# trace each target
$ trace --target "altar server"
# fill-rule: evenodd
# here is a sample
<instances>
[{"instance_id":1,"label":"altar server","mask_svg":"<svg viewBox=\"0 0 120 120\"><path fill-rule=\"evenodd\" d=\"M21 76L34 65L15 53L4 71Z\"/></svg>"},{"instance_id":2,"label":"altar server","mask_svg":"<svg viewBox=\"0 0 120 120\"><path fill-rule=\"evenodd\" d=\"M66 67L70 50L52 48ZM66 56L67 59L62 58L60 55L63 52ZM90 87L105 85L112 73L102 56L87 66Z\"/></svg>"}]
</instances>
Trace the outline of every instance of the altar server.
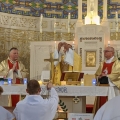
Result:
<instances>
[{"instance_id":1,"label":"altar server","mask_svg":"<svg viewBox=\"0 0 120 120\"><path fill-rule=\"evenodd\" d=\"M96 114L94 118L94 120L120 120L120 96L116 96L118 97L114 97L114 98L110 100L101 107Z\"/></svg>"},{"instance_id":2,"label":"altar server","mask_svg":"<svg viewBox=\"0 0 120 120\"><path fill-rule=\"evenodd\" d=\"M26 96L25 99L19 102L18 103L16 107L13 112L15 114L16 118L16 120L53 120L54 117L57 109L58 103L58 99L59 101L58 95L55 89L53 88L51 83L48 83L47 88L49 91L50 89L50 97L47 99L43 99L40 95L40 93L41 89L39 84L38 81L34 80L30 80L27 85L27 89L26 90L29 95Z\"/></svg>"},{"instance_id":3,"label":"altar server","mask_svg":"<svg viewBox=\"0 0 120 120\"><path fill-rule=\"evenodd\" d=\"M14 115L7 110L1 106L0 107L0 120L15 120L15 119ZM0 96L2 94L3 90L1 86L0 87Z\"/></svg>"}]
</instances>

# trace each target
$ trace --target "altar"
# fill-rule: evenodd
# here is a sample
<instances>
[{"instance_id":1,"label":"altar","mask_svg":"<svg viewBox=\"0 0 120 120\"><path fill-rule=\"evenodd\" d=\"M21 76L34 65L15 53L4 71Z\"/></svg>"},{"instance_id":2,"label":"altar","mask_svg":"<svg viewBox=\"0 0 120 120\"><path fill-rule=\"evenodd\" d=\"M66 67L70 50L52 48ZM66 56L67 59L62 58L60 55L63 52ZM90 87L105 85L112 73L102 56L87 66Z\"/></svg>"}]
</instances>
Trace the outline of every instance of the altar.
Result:
<instances>
[{"instance_id":1,"label":"altar","mask_svg":"<svg viewBox=\"0 0 120 120\"><path fill-rule=\"evenodd\" d=\"M66 111L70 113L86 113L86 96L109 96L109 89L110 87L106 86L108 87L103 86L105 87L93 86L72 86L67 85L65 86L56 86L54 87L56 90L59 96L59 106L63 109L61 110ZM4 90L3 94L1 95L7 95L16 94L23 95L27 95L26 90L26 85L2 85L2 86ZM46 86L42 85L41 88L41 94L42 96L46 96L48 93L47 89L46 91Z\"/></svg>"}]
</instances>

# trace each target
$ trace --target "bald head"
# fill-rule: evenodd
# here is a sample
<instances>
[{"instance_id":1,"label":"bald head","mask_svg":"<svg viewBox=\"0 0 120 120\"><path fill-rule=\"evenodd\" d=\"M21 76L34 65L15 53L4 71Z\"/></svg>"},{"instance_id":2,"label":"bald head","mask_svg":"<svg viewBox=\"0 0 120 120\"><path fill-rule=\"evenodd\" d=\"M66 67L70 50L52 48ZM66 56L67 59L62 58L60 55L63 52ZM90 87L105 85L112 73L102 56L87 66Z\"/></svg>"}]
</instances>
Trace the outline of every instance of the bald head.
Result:
<instances>
[{"instance_id":1,"label":"bald head","mask_svg":"<svg viewBox=\"0 0 120 120\"><path fill-rule=\"evenodd\" d=\"M114 56L114 52L115 52L113 47L109 46L105 48L104 53L104 57L107 59L109 59L113 57Z\"/></svg>"}]
</instances>

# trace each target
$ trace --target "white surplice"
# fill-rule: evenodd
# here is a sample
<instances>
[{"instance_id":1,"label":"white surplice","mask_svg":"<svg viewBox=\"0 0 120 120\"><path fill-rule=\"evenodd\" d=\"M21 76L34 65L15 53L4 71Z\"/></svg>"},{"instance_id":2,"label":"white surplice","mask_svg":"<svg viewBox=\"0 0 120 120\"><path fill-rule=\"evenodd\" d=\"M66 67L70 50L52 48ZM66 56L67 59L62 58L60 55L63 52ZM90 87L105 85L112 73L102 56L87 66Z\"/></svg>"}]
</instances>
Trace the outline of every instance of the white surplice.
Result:
<instances>
[{"instance_id":1,"label":"white surplice","mask_svg":"<svg viewBox=\"0 0 120 120\"><path fill-rule=\"evenodd\" d=\"M13 112L15 115L17 120L52 120L54 117L57 110L58 103L59 97L58 99L58 95L55 89L53 87L50 92L50 96L49 99L44 99L39 95L27 95L24 100L23 100L19 102L18 103L16 107Z\"/></svg>"},{"instance_id":2,"label":"white surplice","mask_svg":"<svg viewBox=\"0 0 120 120\"><path fill-rule=\"evenodd\" d=\"M97 112L94 118L94 120L120 120L120 96L116 96L118 97L115 97L104 104Z\"/></svg>"},{"instance_id":3,"label":"white surplice","mask_svg":"<svg viewBox=\"0 0 120 120\"><path fill-rule=\"evenodd\" d=\"M0 106L0 120L13 120L15 118L14 115L4 108Z\"/></svg>"}]
</instances>

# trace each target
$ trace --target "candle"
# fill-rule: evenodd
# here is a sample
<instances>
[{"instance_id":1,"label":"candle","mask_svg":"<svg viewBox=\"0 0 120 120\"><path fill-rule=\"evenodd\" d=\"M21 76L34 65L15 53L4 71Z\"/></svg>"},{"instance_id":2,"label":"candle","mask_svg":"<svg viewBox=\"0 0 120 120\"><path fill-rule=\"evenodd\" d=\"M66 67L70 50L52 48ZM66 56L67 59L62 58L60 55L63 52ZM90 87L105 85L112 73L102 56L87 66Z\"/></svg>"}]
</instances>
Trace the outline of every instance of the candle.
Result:
<instances>
[{"instance_id":1,"label":"candle","mask_svg":"<svg viewBox=\"0 0 120 120\"><path fill-rule=\"evenodd\" d=\"M54 33L56 33L56 23L54 23Z\"/></svg>"},{"instance_id":2,"label":"candle","mask_svg":"<svg viewBox=\"0 0 120 120\"><path fill-rule=\"evenodd\" d=\"M25 78L23 80L25 86L27 83L27 78Z\"/></svg>"},{"instance_id":3,"label":"candle","mask_svg":"<svg viewBox=\"0 0 120 120\"><path fill-rule=\"evenodd\" d=\"M115 17L117 21L118 19L118 12L116 10L116 14Z\"/></svg>"},{"instance_id":4,"label":"candle","mask_svg":"<svg viewBox=\"0 0 120 120\"><path fill-rule=\"evenodd\" d=\"M96 79L93 79L92 81L92 85L95 86L96 86Z\"/></svg>"},{"instance_id":5,"label":"candle","mask_svg":"<svg viewBox=\"0 0 120 120\"><path fill-rule=\"evenodd\" d=\"M70 20L70 12L68 15L68 20Z\"/></svg>"},{"instance_id":6,"label":"candle","mask_svg":"<svg viewBox=\"0 0 120 120\"><path fill-rule=\"evenodd\" d=\"M66 85L66 81L61 81L61 85L64 86Z\"/></svg>"},{"instance_id":7,"label":"candle","mask_svg":"<svg viewBox=\"0 0 120 120\"><path fill-rule=\"evenodd\" d=\"M12 82L11 78L8 78L8 85L11 85Z\"/></svg>"},{"instance_id":8,"label":"candle","mask_svg":"<svg viewBox=\"0 0 120 120\"><path fill-rule=\"evenodd\" d=\"M68 33L70 33L70 16L71 16L69 12L68 17Z\"/></svg>"},{"instance_id":9,"label":"candle","mask_svg":"<svg viewBox=\"0 0 120 120\"><path fill-rule=\"evenodd\" d=\"M84 86L84 78L81 78L81 86Z\"/></svg>"},{"instance_id":10,"label":"candle","mask_svg":"<svg viewBox=\"0 0 120 120\"><path fill-rule=\"evenodd\" d=\"M41 86L43 82L40 80L38 81Z\"/></svg>"},{"instance_id":11,"label":"candle","mask_svg":"<svg viewBox=\"0 0 120 120\"><path fill-rule=\"evenodd\" d=\"M43 15L41 13L40 20L40 33L42 33L42 23Z\"/></svg>"},{"instance_id":12,"label":"candle","mask_svg":"<svg viewBox=\"0 0 120 120\"><path fill-rule=\"evenodd\" d=\"M118 14L117 10L115 15L116 21L116 32L118 32Z\"/></svg>"},{"instance_id":13,"label":"candle","mask_svg":"<svg viewBox=\"0 0 120 120\"><path fill-rule=\"evenodd\" d=\"M74 51L74 45L75 45L73 40L72 48Z\"/></svg>"},{"instance_id":14,"label":"candle","mask_svg":"<svg viewBox=\"0 0 120 120\"><path fill-rule=\"evenodd\" d=\"M55 50L56 48L56 40L55 42Z\"/></svg>"},{"instance_id":15,"label":"candle","mask_svg":"<svg viewBox=\"0 0 120 120\"><path fill-rule=\"evenodd\" d=\"M110 46L110 41L108 41L108 46Z\"/></svg>"}]
</instances>

